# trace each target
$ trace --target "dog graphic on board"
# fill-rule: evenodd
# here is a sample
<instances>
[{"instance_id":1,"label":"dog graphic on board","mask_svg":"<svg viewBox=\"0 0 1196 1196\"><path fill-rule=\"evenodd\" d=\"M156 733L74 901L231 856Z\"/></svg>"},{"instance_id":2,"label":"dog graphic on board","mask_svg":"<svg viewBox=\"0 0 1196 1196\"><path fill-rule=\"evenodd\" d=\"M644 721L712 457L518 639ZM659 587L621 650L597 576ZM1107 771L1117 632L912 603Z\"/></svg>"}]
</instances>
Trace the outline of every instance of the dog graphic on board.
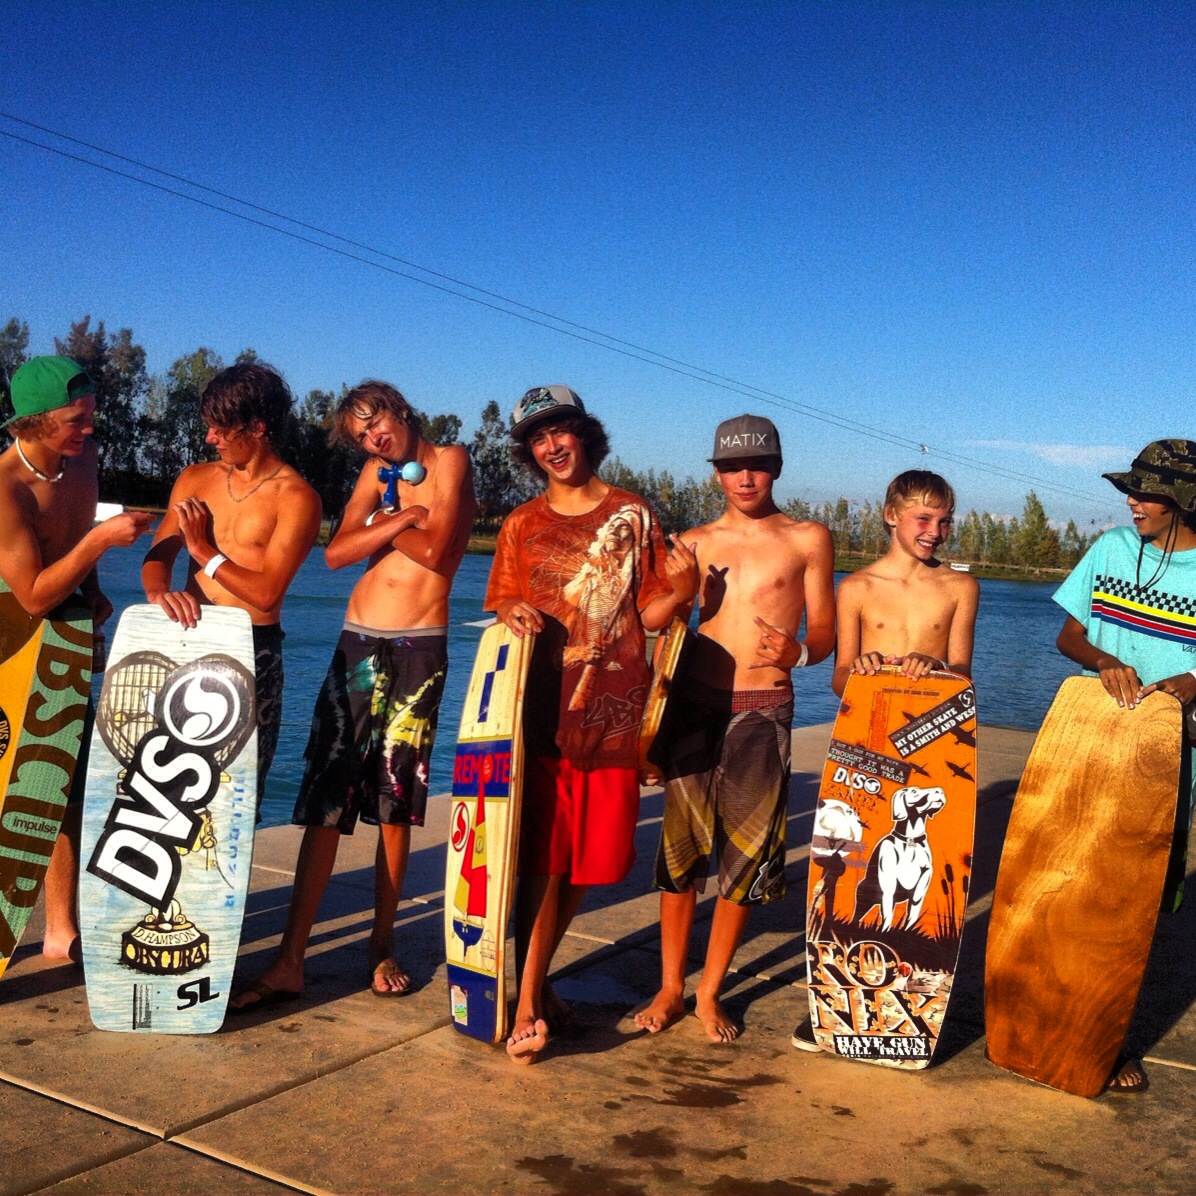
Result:
<instances>
[{"instance_id":1,"label":"dog graphic on board","mask_svg":"<svg viewBox=\"0 0 1196 1196\"><path fill-rule=\"evenodd\" d=\"M926 788L911 786L897 790L892 797L893 829L879 840L871 855L865 876L857 886L854 919L857 924L876 907L880 907L882 929L894 930L896 907L904 902L905 910L898 928L910 927L917 922L933 875L933 860L926 832L926 823L946 804L946 795L941 787Z\"/></svg>"}]
</instances>

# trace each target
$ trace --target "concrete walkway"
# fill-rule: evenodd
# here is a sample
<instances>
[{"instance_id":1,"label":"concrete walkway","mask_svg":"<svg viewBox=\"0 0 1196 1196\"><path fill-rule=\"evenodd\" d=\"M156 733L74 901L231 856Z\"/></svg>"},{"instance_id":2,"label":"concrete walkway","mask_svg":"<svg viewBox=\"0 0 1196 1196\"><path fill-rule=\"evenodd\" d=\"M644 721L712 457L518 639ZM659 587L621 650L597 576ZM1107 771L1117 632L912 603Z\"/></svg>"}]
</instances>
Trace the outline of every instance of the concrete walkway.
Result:
<instances>
[{"instance_id":1,"label":"concrete walkway","mask_svg":"<svg viewBox=\"0 0 1196 1196\"><path fill-rule=\"evenodd\" d=\"M230 1021L220 1034L199 1038L106 1034L91 1029L80 970L42 961L36 925L0 987L0 1192L469 1192L575 1194L679 1193L885 1196L890 1193L1193 1192L1196 1186L1189 1143L1196 1110L1195 908L1162 922L1131 1039L1152 1059L1150 1093L1083 1101L1002 1073L984 1059L981 984L987 918L1000 845L1031 735L989 727L982 730L976 866L960 973L936 1067L921 1073L898 1072L794 1051L788 1039L806 1004L801 926L812 809L829 726L796 731L790 814L789 899L756 912L736 965L727 1005L747 1026L737 1044L712 1046L693 1017L654 1038L637 1032L625 1014L655 991L658 980L657 900L649 884L662 801L650 792L643 803L636 868L626 884L593 890L561 949L557 991L578 1010L585 1033L557 1041L538 1067L515 1068L502 1051L467 1040L449 1026L442 960L443 875L448 799L433 799L429 827L418 833L398 930L402 960L415 979L416 991L399 1001L369 996L364 948L372 904L372 830L346 841L309 954L308 986L301 1004ZM259 835L240 970L250 976L266 963L282 929L299 835L290 827ZM709 901L700 907L694 970L699 968Z\"/></svg>"}]
</instances>

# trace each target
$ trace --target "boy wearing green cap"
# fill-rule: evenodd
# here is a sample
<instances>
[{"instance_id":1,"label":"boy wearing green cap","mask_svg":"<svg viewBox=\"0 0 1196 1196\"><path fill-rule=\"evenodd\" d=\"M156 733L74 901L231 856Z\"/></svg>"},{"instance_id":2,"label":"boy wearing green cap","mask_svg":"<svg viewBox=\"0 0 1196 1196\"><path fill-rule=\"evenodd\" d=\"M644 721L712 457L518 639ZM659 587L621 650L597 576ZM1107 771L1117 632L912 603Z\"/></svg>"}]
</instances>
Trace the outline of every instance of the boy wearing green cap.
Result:
<instances>
[{"instance_id":1,"label":"boy wearing green cap","mask_svg":"<svg viewBox=\"0 0 1196 1196\"><path fill-rule=\"evenodd\" d=\"M1100 679L1104 688L1120 706L1132 708L1149 693L1157 691L1173 694L1184 706L1189 744L1189 775L1195 775L1193 704L1196 700L1196 499L1196 441L1169 439L1148 444L1127 471L1102 475L1127 497L1133 528L1113 528L1098 538L1053 597L1068 615L1056 641L1060 652ZM1164 904L1177 909L1182 888L1192 795L1181 791L1177 835L1169 867ZM1144 1091L1149 1083L1139 1060L1122 1061L1108 1083L1111 1091L1126 1093Z\"/></svg>"},{"instance_id":2,"label":"boy wearing green cap","mask_svg":"<svg viewBox=\"0 0 1196 1196\"><path fill-rule=\"evenodd\" d=\"M97 629L113 610L100 588L95 564L109 548L128 545L149 528L152 517L148 512L124 512L93 527L98 494L96 446L91 440L96 403L95 386L77 363L66 358L50 356L29 359L12 375L11 397L15 413L4 425L15 440L0 456L0 578L30 615L43 618L78 590L90 604ZM78 929L75 908L81 804L86 768L86 733L65 818L46 875L46 929L42 952L50 958L79 958Z\"/></svg>"}]
</instances>

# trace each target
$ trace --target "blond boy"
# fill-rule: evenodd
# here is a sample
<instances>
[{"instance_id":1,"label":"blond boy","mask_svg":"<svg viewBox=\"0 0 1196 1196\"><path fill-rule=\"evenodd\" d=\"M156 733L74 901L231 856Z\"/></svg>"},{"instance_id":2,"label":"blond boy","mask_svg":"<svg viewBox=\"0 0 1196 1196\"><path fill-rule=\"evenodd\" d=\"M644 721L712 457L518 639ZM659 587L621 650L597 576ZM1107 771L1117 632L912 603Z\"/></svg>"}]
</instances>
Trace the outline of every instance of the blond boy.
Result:
<instances>
[{"instance_id":1,"label":"blond boy","mask_svg":"<svg viewBox=\"0 0 1196 1196\"><path fill-rule=\"evenodd\" d=\"M906 676L916 679L939 667L970 677L979 587L973 576L952 570L935 555L950 535L955 501L953 489L942 477L929 471L909 470L894 478L886 492L883 513L891 538L886 556L843 579L837 593L837 643L832 688L841 697L850 673L875 674L883 664L899 665Z\"/></svg>"}]
</instances>

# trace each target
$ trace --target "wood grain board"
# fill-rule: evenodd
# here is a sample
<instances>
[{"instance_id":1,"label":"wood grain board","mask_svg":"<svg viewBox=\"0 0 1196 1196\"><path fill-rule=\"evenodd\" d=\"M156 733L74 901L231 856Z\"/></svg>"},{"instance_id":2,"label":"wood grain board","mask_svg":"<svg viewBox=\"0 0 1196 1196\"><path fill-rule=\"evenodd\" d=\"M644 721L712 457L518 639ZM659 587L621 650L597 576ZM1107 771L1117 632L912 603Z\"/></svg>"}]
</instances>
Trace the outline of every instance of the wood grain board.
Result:
<instances>
[{"instance_id":1,"label":"wood grain board","mask_svg":"<svg viewBox=\"0 0 1196 1196\"><path fill-rule=\"evenodd\" d=\"M78 600L70 600L46 619L29 616L8 588L0 582L0 929L0 972L2 976L22 936L40 892L72 787L90 689L92 658L92 621L90 608Z\"/></svg>"},{"instance_id":2,"label":"wood grain board","mask_svg":"<svg viewBox=\"0 0 1196 1196\"><path fill-rule=\"evenodd\" d=\"M986 960L986 1025L988 1057L999 1066L1063 1091L1090 1098L1101 1093L1117 1059L1143 978L1159 908L1174 824L1182 749L1181 706L1172 696L1154 693L1133 710L1120 708L1094 677L1074 677L1064 681L1039 731L1020 783L1005 842L993 902Z\"/></svg>"},{"instance_id":3,"label":"wood grain board","mask_svg":"<svg viewBox=\"0 0 1196 1196\"><path fill-rule=\"evenodd\" d=\"M87 993L93 1024L104 1030L163 1033L209 1033L223 1022L237 953L251 865L256 806L257 745L253 640L247 612L205 605L198 626L190 631L171 621L156 605L136 605L125 610L112 644L91 746L81 847L80 910Z\"/></svg>"},{"instance_id":4,"label":"wood grain board","mask_svg":"<svg viewBox=\"0 0 1196 1196\"><path fill-rule=\"evenodd\" d=\"M445 935L450 1011L455 1028L484 1042L500 1042L507 1034L506 937L517 867L521 789L523 776L522 709L534 637L518 638L501 623L488 628L481 636L463 708L453 773L452 806L446 870Z\"/></svg>"},{"instance_id":5,"label":"wood grain board","mask_svg":"<svg viewBox=\"0 0 1196 1196\"><path fill-rule=\"evenodd\" d=\"M891 667L876 675L852 675L847 682L822 775L811 847L807 910L807 950L811 1022L818 1047L842 1057L903 1069L928 1067L939 1037L955 973L970 881L975 814L976 707L974 692L967 679L940 671L913 682Z\"/></svg>"},{"instance_id":6,"label":"wood grain board","mask_svg":"<svg viewBox=\"0 0 1196 1196\"><path fill-rule=\"evenodd\" d=\"M659 734L667 705L693 634L680 618L674 617L658 638L654 654L652 678L641 724L638 749L639 767L646 783L660 783L660 770L658 763L651 758L654 745Z\"/></svg>"}]
</instances>

